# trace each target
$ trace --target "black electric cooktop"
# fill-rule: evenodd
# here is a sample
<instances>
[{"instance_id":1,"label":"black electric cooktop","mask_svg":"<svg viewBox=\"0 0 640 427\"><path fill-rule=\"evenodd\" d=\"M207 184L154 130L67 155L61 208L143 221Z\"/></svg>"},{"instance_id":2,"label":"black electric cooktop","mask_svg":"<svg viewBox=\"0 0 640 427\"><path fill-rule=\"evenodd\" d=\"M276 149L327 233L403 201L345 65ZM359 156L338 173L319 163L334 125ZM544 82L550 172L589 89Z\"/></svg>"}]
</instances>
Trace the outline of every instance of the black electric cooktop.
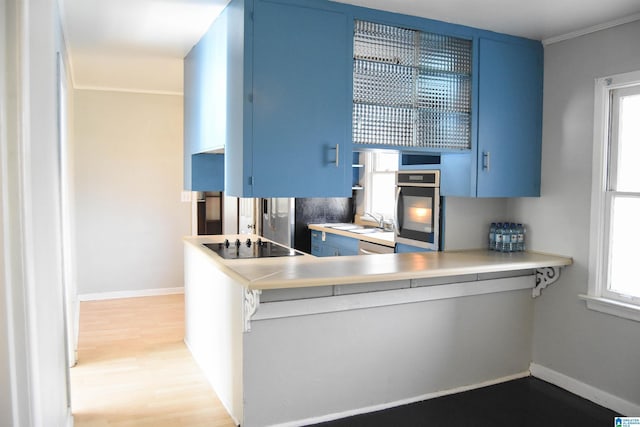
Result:
<instances>
[{"instance_id":1,"label":"black electric cooktop","mask_svg":"<svg viewBox=\"0 0 640 427\"><path fill-rule=\"evenodd\" d=\"M209 243L204 245L224 259L246 259L272 257L295 256L302 255L301 253L279 244L259 239L252 241L248 239L242 243L238 238L234 243L227 240L223 243Z\"/></svg>"}]
</instances>

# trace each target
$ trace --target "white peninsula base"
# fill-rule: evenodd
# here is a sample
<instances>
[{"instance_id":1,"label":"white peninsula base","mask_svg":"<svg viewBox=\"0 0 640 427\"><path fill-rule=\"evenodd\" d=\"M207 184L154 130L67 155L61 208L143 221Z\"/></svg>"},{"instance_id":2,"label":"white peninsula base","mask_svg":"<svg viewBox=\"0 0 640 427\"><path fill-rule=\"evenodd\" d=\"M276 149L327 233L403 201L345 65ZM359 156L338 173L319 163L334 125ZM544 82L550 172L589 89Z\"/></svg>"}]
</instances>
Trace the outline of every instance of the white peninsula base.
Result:
<instances>
[{"instance_id":1,"label":"white peninsula base","mask_svg":"<svg viewBox=\"0 0 640 427\"><path fill-rule=\"evenodd\" d=\"M259 268L275 269L278 262L297 285L290 288L283 277L281 288L270 282L261 289L252 289L260 280L247 278L242 268L255 269L256 264L220 260L200 244L207 238L192 238L185 241L185 260L186 342L220 399L236 422L244 427L275 425L305 425L421 400L529 375L533 309L532 290L536 284L535 267L514 259L514 269L496 268L499 273L483 272L435 277L430 273L415 273L415 278L400 278L342 283L335 277L328 283L300 287L300 275L293 274L292 262L300 264L301 271L315 268L314 257L300 257L295 261L270 261ZM246 312L245 293L252 290L261 298L254 314ZM569 258L555 257L556 265L569 265ZM416 262L426 262L427 258L415 258ZM250 314L250 329L245 322Z\"/></svg>"}]
</instances>

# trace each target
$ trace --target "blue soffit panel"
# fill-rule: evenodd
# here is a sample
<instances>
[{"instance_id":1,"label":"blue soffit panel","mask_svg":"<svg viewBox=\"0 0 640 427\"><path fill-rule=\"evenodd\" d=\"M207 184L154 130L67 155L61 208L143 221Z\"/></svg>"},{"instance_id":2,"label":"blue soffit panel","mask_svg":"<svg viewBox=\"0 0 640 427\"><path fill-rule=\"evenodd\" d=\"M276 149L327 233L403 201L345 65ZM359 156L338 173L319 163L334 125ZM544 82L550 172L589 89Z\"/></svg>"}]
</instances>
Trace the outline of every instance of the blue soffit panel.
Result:
<instances>
[{"instance_id":1,"label":"blue soffit panel","mask_svg":"<svg viewBox=\"0 0 640 427\"><path fill-rule=\"evenodd\" d=\"M191 156L192 162L191 166L192 174L192 191L224 191L224 154L199 153Z\"/></svg>"}]
</instances>

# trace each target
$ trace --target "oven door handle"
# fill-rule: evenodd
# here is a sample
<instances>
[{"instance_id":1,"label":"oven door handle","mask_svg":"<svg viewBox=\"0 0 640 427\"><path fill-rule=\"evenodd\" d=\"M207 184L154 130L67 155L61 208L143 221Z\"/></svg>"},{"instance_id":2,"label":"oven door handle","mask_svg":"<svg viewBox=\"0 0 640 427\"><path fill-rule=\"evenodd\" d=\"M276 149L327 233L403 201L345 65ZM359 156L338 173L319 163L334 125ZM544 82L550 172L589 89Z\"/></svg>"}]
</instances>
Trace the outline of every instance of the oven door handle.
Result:
<instances>
[{"instance_id":1,"label":"oven door handle","mask_svg":"<svg viewBox=\"0 0 640 427\"><path fill-rule=\"evenodd\" d=\"M397 187L396 196L396 208L395 223L396 235L400 234L402 230L404 214L404 207L402 201L403 197L401 191L401 187Z\"/></svg>"}]
</instances>

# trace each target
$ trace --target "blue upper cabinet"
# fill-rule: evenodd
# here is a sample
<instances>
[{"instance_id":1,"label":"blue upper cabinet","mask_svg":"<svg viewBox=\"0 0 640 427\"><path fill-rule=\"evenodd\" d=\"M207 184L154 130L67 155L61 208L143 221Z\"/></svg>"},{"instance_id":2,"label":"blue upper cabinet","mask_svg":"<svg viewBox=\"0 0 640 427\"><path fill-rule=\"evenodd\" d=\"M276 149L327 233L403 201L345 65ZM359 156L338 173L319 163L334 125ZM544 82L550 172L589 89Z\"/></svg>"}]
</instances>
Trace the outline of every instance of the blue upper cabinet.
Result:
<instances>
[{"instance_id":1,"label":"blue upper cabinet","mask_svg":"<svg viewBox=\"0 0 640 427\"><path fill-rule=\"evenodd\" d=\"M292 3L261 0L232 0L185 60L185 116L191 107L191 117L185 117L185 126L196 130L192 135L202 141L190 143L191 152L224 148L224 180L226 194L241 197L351 197L351 132L350 109L351 38L349 22L345 14L336 10L332 3L305 1ZM199 103L189 99L187 91L193 92Z\"/></svg>"},{"instance_id":2,"label":"blue upper cabinet","mask_svg":"<svg viewBox=\"0 0 640 427\"><path fill-rule=\"evenodd\" d=\"M253 23L253 143L251 149L253 160L253 196L339 197L351 195L352 154L350 128L350 50L351 38L347 19L344 13L301 6L256 0Z\"/></svg>"},{"instance_id":3,"label":"blue upper cabinet","mask_svg":"<svg viewBox=\"0 0 640 427\"><path fill-rule=\"evenodd\" d=\"M441 195L446 196L475 197L534 197L540 195L542 108L543 51L539 42L496 34L482 32L475 40L474 95L472 120L473 148L469 152L453 153L441 153L439 164L424 165L426 169L441 169Z\"/></svg>"},{"instance_id":4,"label":"blue upper cabinet","mask_svg":"<svg viewBox=\"0 0 640 427\"><path fill-rule=\"evenodd\" d=\"M477 197L509 197L540 196L540 189L542 112L542 72L543 55L542 46L538 43L521 43L479 38L479 74L477 180Z\"/></svg>"},{"instance_id":5,"label":"blue upper cabinet","mask_svg":"<svg viewBox=\"0 0 640 427\"><path fill-rule=\"evenodd\" d=\"M470 197L508 197L539 196L540 190L542 83L542 46L539 42L438 21L368 9L325 0L232 0L185 59L185 183L210 186L223 184L226 194L243 197L351 197L353 147L405 150L440 156L440 163L425 166L441 170L442 195ZM364 36L386 34L391 26L399 30L393 36L412 43L401 43L389 58L368 52L368 43L357 41L359 28ZM390 70L418 76L402 91L395 86L370 86L367 79ZM394 137L412 128L411 144L395 143ZM396 121L415 115L427 117L423 126ZM465 53L438 62L451 45ZM192 156L224 152L224 160ZM388 97L399 93L407 96L388 105ZM391 143L380 139L391 128ZM376 127L387 120L392 120L389 128ZM391 114L380 119L379 109ZM416 61L403 63L405 56ZM192 169L204 164L207 169Z\"/></svg>"}]
</instances>

